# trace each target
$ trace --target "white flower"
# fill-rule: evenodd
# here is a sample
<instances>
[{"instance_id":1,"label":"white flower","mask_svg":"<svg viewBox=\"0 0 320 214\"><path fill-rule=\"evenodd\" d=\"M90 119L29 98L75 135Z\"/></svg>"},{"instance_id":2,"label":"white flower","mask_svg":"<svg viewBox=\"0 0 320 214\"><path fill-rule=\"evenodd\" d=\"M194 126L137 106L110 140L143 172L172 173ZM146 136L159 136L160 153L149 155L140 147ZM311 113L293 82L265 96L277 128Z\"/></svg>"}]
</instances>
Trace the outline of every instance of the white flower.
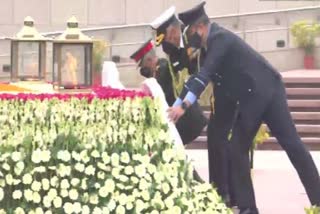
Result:
<instances>
[{"instance_id":1,"label":"white flower","mask_svg":"<svg viewBox=\"0 0 320 214\"><path fill-rule=\"evenodd\" d=\"M90 160L90 159L87 153L87 150L83 150L80 154L81 158L81 160L85 163L89 162Z\"/></svg>"},{"instance_id":2,"label":"white flower","mask_svg":"<svg viewBox=\"0 0 320 214\"><path fill-rule=\"evenodd\" d=\"M31 159L33 163L38 164L41 162L42 158L42 153L40 149L37 149L32 152L32 156Z\"/></svg>"},{"instance_id":3,"label":"white flower","mask_svg":"<svg viewBox=\"0 0 320 214\"><path fill-rule=\"evenodd\" d=\"M43 204L46 208L50 208L51 206L51 201L52 201L50 197L48 196L44 196L43 199Z\"/></svg>"},{"instance_id":4,"label":"white flower","mask_svg":"<svg viewBox=\"0 0 320 214\"><path fill-rule=\"evenodd\" d=\"M63 179L61 182L60 187L63 189L68 189L70 186L68 179Z\"/></svg>"},{"instance_id":5,"label":"white flower","mask_svg":"<svg viewBox=\"0 0 320 214\"><path fill-rule=\"evenodd\" d=\"M10 165L9 164L5 162L2 166L3 169L7 171L11 170L10 169Z\"/></svg>"},{"instance_id":6,"label":"white flower","mask_svg":"<svg viewBox=\"0 0 320 214\"><path fill-rule=\"evenodd\" d=\"M121 205L119 205L116 209L116 213L119 214L125 214L125 210L126 211L124 207Z\"/></svg>"},{"instance_id":7,"label":"white flower","mask_svg":"<svg viewBox=\"0 0 320 214\"><path fill-rule=\"evenodd\" d=\"M129 152L122 152L121 154L120 161L123 163L128 164L130 161L130 157L128 153Z\"/></svg>"},{"instance_id":8,"label":"white flower","mask_svg":"<svg viewBox=\"0 0 320 214\"><path fill-rule=\"evenodd\" d=\"M35 204L36 202L36 204L41 202L41 197L38 192L33 192L32 199Z\"/></svg>"},{"instance_id":9,"label":"white flower","mask_svg":"<svg viewBox=\"0 0 320 214\"><path fill-rule=\"evenodd\" d=\"M18 152L16 151L12 153L11 156L12 160L15 162L16 162L20 161L22 157L21 152Z\"/></svg>"},{"instance_id":10,"label":"white flower","mask_svg":"<svg viewBox=\"0 0 320 214\"><path fill-rule=\"evenodd\" d=\"M149 174L152 174L156 172L156 170L157 170L155 165L153 164L148 164L147 169Z\"/></svg>"},{"instance_id":11,"label":"white flower","mask_svg":"<svg viewBox=\"0 0 320 214\"><path fill-rule=\"evenodd\" d=\"M102 210L98 207L95 207L93 211L93 214L102 214Z\"/></svg>"},{"instance_id":12,"label":"white flower","mask_svg":"<svg viewBox=\"0 0 320 214\"><path fill-rule=\"evenodd\" d=\"M42 179L41 183L42 181L42 183L43 190L47 190L45 191L49 190L50 186L50 183L48 179L47 178L43 178L45 179Z\"/></svg>"},{"instance_id":13,"label":"white flower","mask_svg":"<svg viewBox=\"0 0 320 214\"><path fill-rule=\"evenodd\" d=\"M89 201L90 203L96 205L99 203L99 198L97 194L92 194L91 196L90 194Z\"/></svg>"},{"instance_id":14,"label":"white flower","mask_svg":"<svg viewBox=\"0 0 320 214\"><path fill-rule=\"evenodd\" d=\"M20 207L19 207L14 210L14 214L25 214L24 210Z\"/></svg>"},{"instance_id":15,"label":"white flower","mask_svg":"<svg viewBox=\"0 0 320 214\"><path fill-rule=\"evenodd\" d=\"M53 201L53 203L55 208L61 208L62 204L62 200L61 197L57 196L59 197L56 197Z\"/></svg>"},{"instance_id":16,"label":"white flower","mask_svg":"<svg viewBox=\"0 0 320 214\"><path fill-rule=\"evenodd\" d=\"M48 193L48 196L50 200L54 200L54 199L57 195L57 190L52 188L51 188Z\"/></svg>"},{"instance_id":17,"label":"white flower","mask_svg":"<svg viewBox=\"0 0 320 214\"><path fill-rule=\"evenodd\" d=\"M76 163L75 165L75 169L80 172L83 172L85 168L85 165L81 163Z\"/></svg>"},{"instance_id":18,"label":"white flower","mask_svg":"<svg viewBox=\"0 0 320 214\"><path fill-rule=\"evenodd\" d=\"M131 175L134 171L133 167L131 166L126 166L124 170L124 173L127 175Z\"/></svg>"},{"instance_id":19,"label":"white flower","mask_svg":"<svg viewBox=\"0 0 320 214\"><path fill-rule=\"evenodd\" d=\"M26 184L31 184L33 179L32 180L32 176L29 174L25 174L22 179L23 184L28 185Z\"/></svg>"},{"instance_id":20,"label":"white flower","mask_svg":"<svg viewBox=\"0 0 320 214\"><path fill-rule=\"evenodd\" d=\"M69 192L69 197L70 199L75 201L76 200L78 199L79 195L77 190L75 189L71 189Z\"/></svg>"},{"instance_id":21,"label":"white flower","mask_svg":"<svg viewBox=\"0 0 320 214\"><path fill-rule=\"evenodd\" d=\"M36 192L40 191L41 187L41 183L37 181L33 181L32 186L31 184L31 189Z\"/></svg>"},{"instance_id":22,"label":"white flower","mask_svg":"<svg viewBox=\"0 0 320 214\"><path fill-rule=\"evenodd\" d=\"M173 202L172 198L169 197L165 199L164 202L167 208L169 208L169 209L173 207L174 205L174 200Z\"/></svg>"},{"instance_id":23,"label":"white flower","mask_svg":"<svg viewBox=\"0 0 320 214\"><path fill-rule=\"evenodd\" d=\"M110 194L111 193L115 190L115 184L113 180L111 179L109 179L105 181L105 185L109 190Z\"/></svg>"},{"instance_id":24,"label":"white flower","mask_svg":"<svg viewBox=\"0 0 320 214\"><path fill-rule=\"evenodd\" d=\"M25 190L24 191L24 198L27 200L25 201L29 201L28 202L33 200L33 191L29 190L31 189L27 189Z\"/></svg>"},{"instance_id":25,"label":"white flower","mask_svg":"<svg viewBox=\"0 0 320 214\"><path fill-rule=\"evenodd\" d=\"M113 153L111 156L111 162L112 166L118 166L119 164L119 155L117 153Z\"/></svg>"},{"instance_id":26,"label":"white flower","mask_svg":"<svg viewBox=\"0 0 320 214\"><path fill-rule=\"evenodd\" d=\"M62 164L59 164L58 173L61 177L69 176L71 173L71 168L70 166L66 166Z\"/></svg>"},{"instance_id":27,"label":"white flower","mask_svg":"<svg viewBox=\"0 0 320 214\"><path fill-rule=\"evenodd\" d=\"M125 183L130 179L128 177L124 175L120 175L119 178L120 181L124 183Z\"/></svg>"},{"instance_id":28,"label":"white flower","mask_svg":"<svg viewBox=\"0 0 320 214\"><path fill-rule=\"evenodd\" d=\"M75 187L76 186L80 183L80 179L76 178L72 178L71 181L71 185Z\"/></svg>"},{"instance_id":29,"label":"white flower","mask_svg":"<svg viewBox=\"0 0 320 214\"><path fill-rule=\"evenodd\" d=\"M43 214L52 214L52 211L48 210Z\"/></svg>"},{"instance_id":30,"label":"white flower","mask_svg":"<svg viewBox=\"0 0 320 214\"><path fill-rule=\"evenodd\" d=\"M141 199L138 199L136 202L136 212L138 213L142 213L142 212L145 208L146 205L145 204Z\"/></svg>"},{"instance_id":31,"label":"white flower","mask_svg":"<svg viewBox=\"0 0 320 214\"><path fill-rule=\"evenodd\" d=\"M91 165L90 165L86 167L85 172L86 175L94 175L95 173L95 168Z\"/></svg>"},{"instance_id":32,"label":"white flower","mask_svg":"<svg viewBox=\"0 0 320 214\"><path fill-rule=\"evenodd\" d=\"M109 192L109 190L107 186L103 186L103 187L99 189L98 193L100 194L98 195L104 198L108 196Z\"/></svg>"},{"instance_id":33,"label":"white flower","mask_svg":"<svg viewBox=\"0 0 320 214\"><path fill-rule=\"evenodd\" d=\"M102 162L98 162L97 165L99 169L106 171L108 170L108 166L104 165L106 164Z\"/></svg>"},{"instance_id":34,"label":"white flower","mask_svg":"<svg viewBox=\"0 0 320 214\"><path fill-rule=\"evenodd\" d=\"M105 164L109 164L110 162L110 156L105 152L103 152L102 155L102 159Z\"/></svg>"},{"instance_id":35,"label":"white flower","mask_svg":"<svg viewBox=\"0 0 320 214\"><path fill-rule=\"evenodd\" d=\"M16 165L14 169L14 171L16 175L20 175L24 169L25 166L23 162L21 161L19 161Z\"/></svg>"},{"instance_id":36,"label":"white flower","mask_svg":"<svg viewBox=\"0 0 320 214\"><path fill-rule=\"evenodd\" d=\"M69 151L65 150L61 150L57 153L57 157L58 159L63 161L66 162L70 161L71 157L71 153L70 155Z\"/></svg>"},{"instance_id":37,"label":"white flower","mask_svg":"<svg viewBox=\"0 0 320 214\"><path fill-rule=\"evenodd\" d=\"M170 213L181 214L182 213L181 208L177 206L174 206L170 209L169 210Z\"/></svg>"},{"instance_id":38,"label":"white flower","mask_svg":"<svg viewBox=\"0 0 320 214\"><path fill-rule=\"evenodd\" d=\"M55 176L50 179L50 183L52 187L56 187L58 183L58 178L59 177Z\"/></svg>"},{"instance_id":39,"label":"white flower","mask_svg":"<svg viewBox=\"0 0 320 214\"><path fill-rule=\"evenodd\" d=\"M109 205L107 205L109 210L112 212L116 207L116 202L112 199L111 199L108 204Z\"/></svg>"},{"instance_id":40,"label":"white flower","mask_svg":"<svg viewBox=\"0 0 320 214\"><path fill-rule=\"evenodd\" d=\"M4 209L0 209L0 214L7 214L5 210Z\"/></svg>"},{"instance_id":41,"label":"white flower","mask_svg":"<svg viewBox=\"0 0 320 214\"><path fill-rule=\"evenodd\" d=\"M69 194L68 190L65 189L61 189L60 194L63 198L65 198L69 196Z\"/></svg>"},{"instance_id":42,"label":"white flower","mask_svg":"<svg viewBox=\"0 0 320 214\"><path fill-rule=\"evenodd\" d=\"M41 209L43 208L38 207L37 209L36 207L35 213L38 214L44 214L43 210Z\"/></svg>"},{"instance_id":43,"label":"white flower","mask_svg":"<svg viewBox=\"0 0 320 214\"><path fill-rule=\"evenodd\" d=\"M43 173L46 172L46 168L43 166L38 166L40 167L35 167L33 170L33 172Z\"/></svg>"},{"instance_id":44,"label":"white flower","mask_svg":"<svg viewBox=\"0 0 320 214\"><path fill-rule=\"evenodd\" d=\"M105 173L101 171L99 171L97 175L98 179L104 180L105 178Z\"/></svg>"},{"instance_id":45,"label":"white flower","mask_svg":"<svg viewBox=\"0 0 320 214\"><path fill-rule=\"evenodd\" d=\"M170 190L170 185L169 184L165 182L164 184L163 182L161 188L162 186L162 191L164 194L168 194Z\"/></svg>"},{"instance_id":46,"label":"white flower","mask_svg":"<svg viewBox=\"0 0 320 214\"><path fill-rule=\"evenodd\" d=\"M143 178L141 179L140 180L139 185L139 189L142 190L148 189L150 185L150 183L149 183Z\"/></svg>"},{"instance_id":47,"label":"white flower","mask_svg":"<svg viewBox=\"0 0 320 214\"><path fill-rule=\"evenodd\" d=\"M133 203L129 202L126 204L126 209L129 210L133 209Z\"/></svg>"},{"instance_id":48,"label":"white flower","mask_svg":"<svg viewBox=\"0 0 320 214\"><path fill-rule=\"evenodd\" d=\"M5 180L4 179L0 179L0 187L5 187L6 183L5 185Z\"/></svg>"},{"instance_id":49,"label":"white flower","mask_svg":"<svg viewBox=\"0 0 320 214\"><path fill-rule=\"evenodd\" d=\"M101 157L100 156L100 155L98 151L97 150L94 150L91 152L91 156L95 158Z\"/></svg>"},{"instance_id":50,"label":"white flower","mask_svg":"<svg viewBox=\"0 0 320 214\"><path fill-rule=\"evenodd\" d=\"M135 174L139 177L141 178L145 176L146 174L146 169L144 165L140 164L141 165L135 166Z\"/></svg>"},{"instance_id":51,"label":"white flower","mask_svg":"<svg viewBox=\"0 0 320 214\"><path fill-rule=\"evenodd\" d=\"M77 161L79 162L81 159L81 158L80 154L74 151L72 151L72 158Z\"/></svg>"},{"instance_id":52,"label":"white flower","mask_svg":"<svg viewBox=\"0 0 320 214\"><path fill-rule=\"evenodd\" d=\"M42 151L42 161L45 162L49 162L51 157L51 152L49 150L46 150Z\"/></svg>"},{"instance_id":53,"label":"white flower","mask_svg":"<svg viewBox=\"0 0 320 214\"><path fill-rule=\"evenodd\" d=\"M95 183L94 186L97 190L98 189L102 186L98 183Z\"/></svg>"},{"instance_id":54,"label":"white flower","mask_svg":"<svg viewBox=\"0 0 320 214\"><path fill-rule=\"evenodd\" d=\"M82 179L81 183L81 187L84 191L85 190L88 188L87 183L87 178L83 178L85 179Z\"/></svg>"},{"instance_id":55,"label":"white flower","mask_svg":"<svg viewBox=\"0 0 320 214\"><path fill-rule=\"evenodd\" d=\"M82 214L90 214L90 208L86 205L82 207Z\"/></svg>"},{"instance_id":56,"label":"white flower","mask_svg":"<svg viewBox=\"0 0 320 214\"><path fill-rule=\"evenodd\" d=\"M137 177L133 176L130 177L132 178L130 178L133 183L135 184L139 183L139 179Z\"/></svg>"},{"instance_id":57,"label":"white flower","mask_svg":"<svg viewBox=\"0 0 320 214\"><path fill-rule=\"evenodd\" d=\"M120 168L114 167L112 170L111 175L112 173L112 176L118 179L120 175L120 170L121 172Z\"/></svg>"},{"instance_id":58,"label":"white flower","mask_svg":"<svg viewBox=\"0 0 320 214\"><path fill-rule=\"evenodd\" d=\"M82 211L81 204L79 202L75 202L73 205L73 209L75 213L80 213Z\"/></svg>"},{"instance_id":59,"label":"white flower","mask_svg":"<svg viewBox=\"0 0 320 214\"><path fill-rule=\"evenodd\" d=\"M164 150L162 154L162 157L165 162L170 162L170 160L174 157L175 153L174 155L174 150L172 149L166 149L168 150Z\"/></svg>"},{"instance_id":60,"label":"white flower","mask_svg":"<svg viewBox=\"0 0 320 214\"><path fill-rule=\"evenodd\" d=\"M68 202L64 204L63 208L65 213L70 214L73 212L73 205L69 202Z\"/></svg>"},{"instance_id":61,"label":"white flower","mask_svg":"<svg viewBox=\"0 0 320 214\"><path fill-rule=\"evenodd\" d=\"M15 190L12 195L13 199L17 200L21 198L22 196L22 192L19 190Z\"/></svg>"},{"instance_id":62,"label":"white flower","mask_svg":"<svg viewBox=\"0 0 320 214\"><path fill-rule=\"evenodd\" d=\"M149 201L150 199L150 195L148 191L147 190L143 190L145 191L142 191L141 195L144 200L145 201Z\"/></svg>"},{"instance_id":63,"label":"white flower","mask_svg":"<svg viewBox=\"0 0 320 214\"><path fill-rule=\"evenodd\" d=\"M6 182L8 185L12 185L13 183L13 176L11 174L7 174L5 177Z\"/></svg>"},{"instance_id":64,"label":"white flower","mask_svg":"<svg viewBox=\"0 0 320 214\"><path fill-rule=\"evenodd\" d=\"M2 188L0 186L0 201L2 201L4 197L4 192Z\"/></svg>"}]
</instances>

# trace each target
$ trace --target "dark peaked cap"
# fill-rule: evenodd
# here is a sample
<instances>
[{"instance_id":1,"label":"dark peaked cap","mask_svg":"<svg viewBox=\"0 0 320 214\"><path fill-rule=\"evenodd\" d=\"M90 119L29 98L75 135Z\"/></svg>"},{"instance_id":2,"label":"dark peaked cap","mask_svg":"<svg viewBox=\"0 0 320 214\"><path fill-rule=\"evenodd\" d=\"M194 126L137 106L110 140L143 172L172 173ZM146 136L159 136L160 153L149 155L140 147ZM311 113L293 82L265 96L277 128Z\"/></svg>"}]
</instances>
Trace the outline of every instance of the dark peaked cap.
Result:
<instances>
[{"instance_id":1,"label":"dark peaked cap","mask_svg":"<svg viewBox=\"0 0 320 214\"><path fill-rule=\"evenodd\" d=\"M182 21L185 26L189 26L193 24L200 18L207 15L204 9L204 5L207 3L204 1L202 2L196 6L189 10L182 12L178 14L179 19Z\"/></svg>"}]
</instances>

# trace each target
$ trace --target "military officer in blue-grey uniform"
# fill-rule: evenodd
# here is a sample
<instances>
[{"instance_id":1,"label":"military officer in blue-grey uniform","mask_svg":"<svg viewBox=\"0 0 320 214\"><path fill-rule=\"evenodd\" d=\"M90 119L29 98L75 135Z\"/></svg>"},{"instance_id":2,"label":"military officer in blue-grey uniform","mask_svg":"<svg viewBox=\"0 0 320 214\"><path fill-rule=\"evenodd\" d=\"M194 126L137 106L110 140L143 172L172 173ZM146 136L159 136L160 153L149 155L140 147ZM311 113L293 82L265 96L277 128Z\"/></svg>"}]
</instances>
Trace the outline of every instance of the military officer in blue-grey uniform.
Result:
<instances>
[{"instance_id":1,"label":"military officer in blue-grey uniform","mask_svg":"<svg viewBox=\"0 0 320 214\"><path fill-rule=\"evenodd\" d=\"M202 92L210 80L215 83L215 92L235 105L235 111L230 127L231 131L230 150L232 173L232 180L236 201L241 214L258 214L250 172L248 152L256 133L262 122L266 123L271 131L287 154L299 176L312 205L320 206L320 183L319 174L312 158L298 135L287 104L285 89L281 76L263 57L236 35L214 23L210 24L208 17L204 10L205 1L191 9L179 14L179 19L183 21L187 28L185 32L191 45L205 47L207 51L206 59L199 73L189 80L185 86L188 90L187 95L181 100L177 100L172 108L168 109L171 120L177 121Z\"/></svg>"},{"instance_id":2,"label":"military officer in blue-grey uniform","mask_svg":"<svg viewBox=\"0 0 320 214\"><path fill-rule=\"evenodd\" d=\"M186 90L182 91L182 87L189 76L185 76L185 73L192 74L197 74L205 56L205 52L204 48L195 48L187 44L187 38L182 36L182 31L184 30L184 26L175 16L175 7L170 7L151 23L152 28L156 30L156 37L157 45L161 45L163 50L169 57L169 67L173 79L180 74L180 82L175 85L176 98L181 93L182 98L185 94ZM229 159L227 155L227 140L230 128L230 120L225 120L227 117L232 118L234 110L234 107L232 103L225 103L228 100L224 100L225 102L217 102L221 105L215 105L211 110L210 118L207 130L211 131L207 133L209 165L209 182L214 183L217 187L218 192L224 199L227 205L233 206L232 193L230 190L229 171ZM213 110L220 112L214 120L220 120L219 126L213 127ZM212 95L212 87L207 87L206 91L209 96L205 95L202 100ZM205 102L210 105L211 105L211 102ZM215 98L219 98L217 94ZM225 115L222 117L219 115Z\"/></svg>"},{"instance_id":3,"label":"military officer in blue-grey uniform","mask_svg":"<svg viewBox=\"0 0 320 214\"><path fill-rule=\"evenodd\" d=\"M181 93L181 97L185 96L186 90L183 90L184 82L190 78L189 74L195 74L199 72L200 66L203 62L205 57L205 52L204 48L194 48L186 43L187 38L182 35L185 26L176 18L174 5L164 12L151 23L151 27L156 31L156 45L161 45L164 52L168 55L169 69L174 83L177 82L174 86L175 98ZM227 145L226 143L229 131L229 123L221 121L220 120L219 127L213 127L213 115L214 109L218 111L222 111L222 114L227 114L221 119L225 120L226 117L232 117L234 109L231 104L226 105L221 102L218 102L223 105L213 107L212 100L207 98L212 96L212 86L206 88L204 95L200 99L200 103L206 105L210 105L211 109L210 118L207 130L213 130L207 133L207 139L209 147L208 151L209 161L209 182L214 183L217 187L218 192L224 199L227 204L228 205L232 206L233 202L232 197L232 193L229 187L230 186L228 166L229 162L229 158L227 156ZM187 126L186 131L190 130Z\"/></svg>"}]
</instances>

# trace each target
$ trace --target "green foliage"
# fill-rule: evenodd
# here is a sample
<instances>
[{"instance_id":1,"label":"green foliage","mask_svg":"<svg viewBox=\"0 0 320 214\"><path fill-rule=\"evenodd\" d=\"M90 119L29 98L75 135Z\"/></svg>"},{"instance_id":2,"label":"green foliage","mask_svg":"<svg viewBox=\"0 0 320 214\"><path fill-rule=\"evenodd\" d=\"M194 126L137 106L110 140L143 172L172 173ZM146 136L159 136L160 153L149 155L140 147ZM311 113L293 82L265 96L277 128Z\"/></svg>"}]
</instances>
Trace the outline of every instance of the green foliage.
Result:
<instances>
[{"instance_id":1,"label":"green foliage","mask_svg":"<svg viewBox=\"0 0 320 214\"><path fill-rule=\"evenodd\" d=\"M291 28L291 32L295 40L296 44L300 47L304 49L306 54L312 54L314 49L315 43L315 39L320 33L320 25L317 23L305 20L301 20L303 21L298 21L293 24Z\"/></svg>"},{"instance_id":2,"label":"green foliage","mask_svg":"<svg viewBox=\"0 0 320 214\"><path fill-rule=\"evenodd\" d=\"M107 42L103 40L94 40L93 45L93 71L96 72L101 72L102 70L102 66L106 51L107 46Z\"/></svg>"},{"instance_id":3,"label":"green foliage","mask_svg":"<svg viewBox=\"0 0 320 214\"><path fill-rule=\"evenodd\" d=\"M311 208L305 208L305 210L306 214L320 214L320 207L314 206L309 207Z\"/></svg>"},{"instance_id":4,"label":"green foliage","mask_svg":"<svg viewBox=\"0 0 320 214\"><path fill-rule=\"evenodd\" d=\"M267 127L261 126L256 135L254 139L254 146L255 148L258 144L262 144L265 140L269 138L270 136L266 128Z\"/></svg>"}]
</instances>

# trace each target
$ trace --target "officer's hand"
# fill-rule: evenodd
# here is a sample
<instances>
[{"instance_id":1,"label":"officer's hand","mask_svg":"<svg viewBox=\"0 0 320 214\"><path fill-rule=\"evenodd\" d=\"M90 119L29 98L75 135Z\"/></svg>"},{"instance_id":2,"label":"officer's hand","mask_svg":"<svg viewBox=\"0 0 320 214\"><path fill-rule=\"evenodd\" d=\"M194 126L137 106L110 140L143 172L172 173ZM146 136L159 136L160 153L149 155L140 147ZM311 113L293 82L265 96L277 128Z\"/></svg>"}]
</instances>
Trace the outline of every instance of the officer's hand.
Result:
<instances>
[{"instance_id":1,"label":"officer's hand","mask_svg":"<svg viewBox=\"0 0 320 214\"><path fill-rule=\"evenodd\" d=\"M167 110L170 121L174 122L175 123L177 122L184 113L186 111L180 106L174 106L176 107L172 107Z\"/></svg>"}]
</instances>

